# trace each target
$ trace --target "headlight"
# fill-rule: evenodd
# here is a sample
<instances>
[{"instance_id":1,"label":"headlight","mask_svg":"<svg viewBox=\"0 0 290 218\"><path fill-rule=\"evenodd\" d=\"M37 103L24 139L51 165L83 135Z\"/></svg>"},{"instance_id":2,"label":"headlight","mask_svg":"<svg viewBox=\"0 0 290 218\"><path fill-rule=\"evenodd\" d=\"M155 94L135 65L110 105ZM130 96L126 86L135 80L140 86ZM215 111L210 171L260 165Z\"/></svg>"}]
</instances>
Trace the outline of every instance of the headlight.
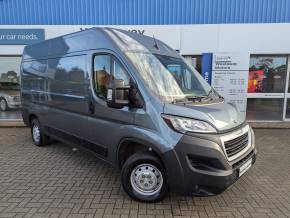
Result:
<instances>
[{"instance_id":1,"label":"headlight","mask_svg":"<svg viewBox=\"0 0 290 218\"><path fill-rule=\"evenodd\" d=\"M8 99L7 99L9 102L14 101L14 97L12 96L8 96Z\"/></svg>"},{"instance_id":2,"label":"headlight","mask_svg":"<svg viewBox=\"0 0 290 218\"><path fill-rule=\"evenodd\" d=\"M8 96L8 99L12 101L18 101L18 99L21 99L17 96Z\"/></svg>"},{"instance_id":3,"label":"headlight","mask_svg":"<svg viewBox=\"0 0 290 218\"><path fill-rule=\"evenodd\" d=\"M162 115L163 118L167 124L177 131L183 133L187 132L206 133L216 133L216 129L212 126L206 122L192 119L169 115Z\"/></svg>"},{"instance_id":4,"label":"headlight","mask_svg":"<svg viewBox=\"0 0 290 218\"><path fill-rule=\"evenodd\" d=\"M253 130L252 127L249 127L251 136L251 142L253 147L255 147L255 135Z\"/></svg>"}]
</instances>

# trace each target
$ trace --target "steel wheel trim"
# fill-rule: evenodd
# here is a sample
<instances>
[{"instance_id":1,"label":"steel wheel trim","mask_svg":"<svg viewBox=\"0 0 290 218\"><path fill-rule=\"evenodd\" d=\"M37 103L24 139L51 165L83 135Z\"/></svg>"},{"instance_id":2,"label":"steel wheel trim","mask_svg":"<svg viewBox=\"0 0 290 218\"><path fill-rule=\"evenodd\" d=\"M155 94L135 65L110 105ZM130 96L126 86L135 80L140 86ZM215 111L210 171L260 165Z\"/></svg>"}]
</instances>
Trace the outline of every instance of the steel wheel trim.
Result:
<instances>
[{"instance_id":1,"label":"steel wheel trim","mask_svg":"<svg viewBox=\"0 0 290 218\"><path fill-rule=\"evenodd\" d=\"M139 194L148 196L149 195L153 195L159 192L161 189L163 185L163 178L162 174L158 168L151 164L143 164L136 166L132 171L130 176L130 180L132 188Z\"/></svg>"},{"instance_id":2,"label":"steel wheel trim","mask_svg":"<svg viewBox=\"0 0 290 218\"><path fill-rule=\"evenodd\" d=\"M38 143L40 142L40 130L38 125L34 124L32 130L32 132L33 140Z\"/></svg>"}]
</instances>

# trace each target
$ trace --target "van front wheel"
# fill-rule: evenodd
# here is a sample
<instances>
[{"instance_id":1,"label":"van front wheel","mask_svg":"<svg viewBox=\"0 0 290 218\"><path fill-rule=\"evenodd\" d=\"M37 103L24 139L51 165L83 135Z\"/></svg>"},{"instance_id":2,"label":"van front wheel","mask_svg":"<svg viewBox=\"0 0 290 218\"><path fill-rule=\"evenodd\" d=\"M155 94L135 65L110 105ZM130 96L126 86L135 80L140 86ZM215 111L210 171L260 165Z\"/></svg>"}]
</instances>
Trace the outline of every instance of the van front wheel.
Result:
<instances>
[{"instance_id":1,"label":"van front wheel","mask_svg":"<svg viewBox=\"0 0 290 218\"><path fill-rule=\"evenodd\" d=\"M150 152L138 152L129 157L123 166L122 171L122 185L127 194L134 199L139 201L146 202L156 202L162 200L166 195L168 191L168 186L165 171L163 166L160 160L154 155Z\"/></svg>"},{"instance_id":2,"label":"van front wheel","mask_svg":"<svg viewBox=\"0 0 290 218\"><path fill-rule=\"evenodd\" d=\"M42 127L41 129L40 123L37 118L34 118L31 122L31 135L33 142L36 146L44 146L48 144L49 142L49 137L42 132Z\"/></svg>"}]
</instances>

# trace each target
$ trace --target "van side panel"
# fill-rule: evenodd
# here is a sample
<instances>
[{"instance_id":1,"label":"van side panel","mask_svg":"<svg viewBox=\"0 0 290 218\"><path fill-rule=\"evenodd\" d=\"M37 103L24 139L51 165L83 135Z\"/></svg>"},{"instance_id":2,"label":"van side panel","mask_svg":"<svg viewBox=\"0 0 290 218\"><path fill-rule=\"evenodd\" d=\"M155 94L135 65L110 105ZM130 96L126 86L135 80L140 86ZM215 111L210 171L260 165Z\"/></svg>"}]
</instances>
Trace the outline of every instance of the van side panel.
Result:
<instances>
[{"instance_id":1,"label":"van side panel","mask_svg":"<svg viewBox=\"0 0 290 218\"><path fill-rule=\"evenodd\" d=\"M48 56L62 56L76 52L92 49L88 46L92 46L93 45L89 44L89 39L93 37L96 34L84 34L82 32L78 33L77 33L73 36L64 36L49 40L49 47Z\"/></svg>"},{"instance_id":2,"label":"van side panel","mask_svg":"<svg viewBox=\"0 0 290 218\"><path fill-rule=\"evenodd\" d=\"M45 41L35 44L33 44L29 46L25 46L23 53L23 60L28 60L43 59L47 58L49 47L48 48L49 42L50 41Z\"/></svg>"},{"instance_id":3,"label":"van side panel","mask_svg":"<svg viewBox=\"0 0 290 218\"><path fill-rule=\"evenodd\" d=\"M86 68L86 54L66 57L45 59L43 60L34 60L24 61L22 64L22 90L23 112L23 117L28 125L28 114L35 114L43 125L45 127L49 127L60 130L73 135L86 137L85 133L87 132L88 113L87 92L89 85L89 80Z\"/></svg>"},{"instance_id":4,"label":"van side panel","mask_svg":"<svg viewBox=\"0 0 290 218\"><path fill-rule=\"evenodd\" d=\"M47 94L48 98L45 104L60 109L64 109L72 112L83 113L87 113L86 106L84 103L86 96L86 90L88 85L87 81L86 64L86 58L85 54L80 56L75 56L59 58L48 59L47 78Z\"/></svg>"},{"instance_id":5,"label":"van side panel","mask_svg":"<svg viewBox=\"0 0 290 218\"><path fill-rule=\"evenodd\" d=\"M48 65L46 73L47 77L46 82L47 80L47 99L43 103L46 112L43 118L44 120L44 124L48 126L79 137L83 136L84 138L87 128L87 115L88 111L87 94L87 87L89 86L88 77L86 70L86 55L81 55L79 56L74 56L48 59Z\"/></svg>"},{"instance_id":6,"label":"van side panel","mask_svg":"<svg viewBox=\"0 0 290 218\"><path fill-rule=\"evenodd\" d=\"M21 67L21 80L22 110L22 114L24 122L29 126L29 115L37 113L42 117L43 111L39 108L42 102L46 100L46 76L45 72L47 67L47 60L31 60L29 61L23 61Z\"/></svg>"}]
</instances>

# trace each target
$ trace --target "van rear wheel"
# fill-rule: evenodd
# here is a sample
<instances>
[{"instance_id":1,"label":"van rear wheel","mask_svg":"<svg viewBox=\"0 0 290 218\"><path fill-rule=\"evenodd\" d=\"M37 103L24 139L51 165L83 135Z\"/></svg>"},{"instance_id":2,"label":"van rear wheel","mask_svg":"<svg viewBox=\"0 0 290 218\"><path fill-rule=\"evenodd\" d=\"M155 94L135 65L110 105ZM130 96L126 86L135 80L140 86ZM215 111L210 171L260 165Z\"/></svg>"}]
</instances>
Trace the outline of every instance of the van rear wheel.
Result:
<instances>
[{"instance_id":1,"label":"van rear wheel","mask_svg":"<svg viewBox=\"0 0 290 218\"><path fill-rule=\"evenodd\" d=\"M43 133L39 120L36 118L34 118L31 122L31 135L33 143L37 146L44 146L48 144L49 142L49 137Z\"/></svg>"},{"instance_id":2,"label":"van rear wheel","mask_svg":"<svg viewBox=\"0 0 290 218\"><path fill-rule=\"evenodd\" d=\"M134 199L139 201L146 202L156 202L162 200L166 195L168 191L168 186L166 177L165 170L160 160L154 155L150 152L137 152L127 159L122 169L122 185L127 194Z\"/></svg>"}]
</instances>

